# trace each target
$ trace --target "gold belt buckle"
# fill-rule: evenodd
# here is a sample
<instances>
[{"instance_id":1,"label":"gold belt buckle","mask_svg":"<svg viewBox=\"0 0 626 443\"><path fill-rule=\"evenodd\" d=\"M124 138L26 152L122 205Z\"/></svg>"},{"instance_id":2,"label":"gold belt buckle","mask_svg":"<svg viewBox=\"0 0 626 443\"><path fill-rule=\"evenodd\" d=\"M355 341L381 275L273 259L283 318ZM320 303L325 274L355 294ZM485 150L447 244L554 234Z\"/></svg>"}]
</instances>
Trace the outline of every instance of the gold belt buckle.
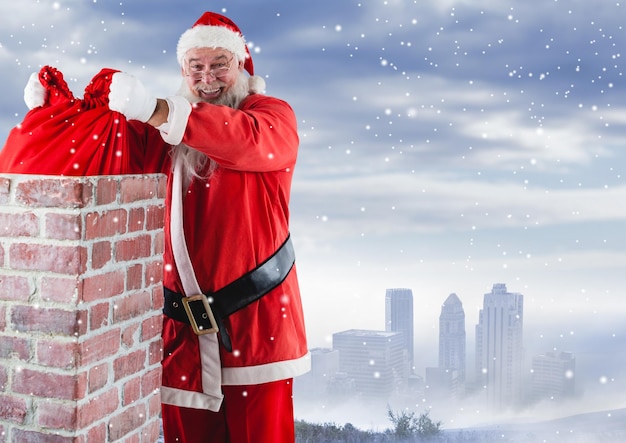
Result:
<instances>
[{"instance_id":1,"label":"gold belt buckle","mask_svg":"<svg viewBox=\"0 0 626 443\"><path fill-rule=\"evenodd\" d=\"M211 308L207 298L204 294L199 294L197 295L183 297L182 300L183 304L193 330L195 334L200 335L215 333L219 332L219 329ZM205 311L202 315L207 317L212 328L206 329L198 324L189 305L189 303L201 301Z\"/></svg>"}]
</instances>

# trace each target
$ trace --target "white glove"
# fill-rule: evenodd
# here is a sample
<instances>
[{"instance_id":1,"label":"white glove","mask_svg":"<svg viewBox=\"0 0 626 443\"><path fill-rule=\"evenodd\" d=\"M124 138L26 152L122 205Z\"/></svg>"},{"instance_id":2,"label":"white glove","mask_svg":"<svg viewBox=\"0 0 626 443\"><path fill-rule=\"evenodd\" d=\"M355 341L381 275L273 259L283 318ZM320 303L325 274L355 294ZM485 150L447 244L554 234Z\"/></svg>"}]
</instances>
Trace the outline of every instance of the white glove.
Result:
<instances>
[{"instance_id":1,"label":"white glove","mask_svg":"<svg viewBox=\"0 0 626 443\"><path fill-rule=\"evenodd\" d=\"M128 73L122 72L118 72L112 75L109 96L109 108L114 111L121 112L128 120L138 120L145 123L150 119L156 107L156 97L152 96L138 79Z\"/></svg>"},{"instance_id":2,"label":"white glove","mask_svg":"<svg viewBox=\"0 0 626 443\"><path fill-rule=\"evenodd\" d=\"M47 96L47 91L41 83L39 79L39 72L33 72L30 76L28 81L24 89L24 100L29 110L42 106L45 104Z\"/></svg>"}]
</instances>

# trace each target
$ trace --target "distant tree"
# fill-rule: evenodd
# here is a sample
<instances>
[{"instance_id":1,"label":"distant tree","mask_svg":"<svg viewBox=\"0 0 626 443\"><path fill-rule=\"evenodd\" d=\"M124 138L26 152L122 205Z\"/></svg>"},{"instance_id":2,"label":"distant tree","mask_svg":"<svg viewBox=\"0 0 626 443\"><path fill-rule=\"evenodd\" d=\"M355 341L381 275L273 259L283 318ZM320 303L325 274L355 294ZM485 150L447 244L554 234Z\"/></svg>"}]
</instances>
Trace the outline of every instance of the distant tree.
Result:
<instances>
[{"instance_id":1,"label":"distant tree","mask_svg":"<svg viewBox=\"0 0 626 443\"><path fill-rule=\"evenodd\" d=\"M389 406L387 410L388 414L388 417L392 423L393 427L393 432L395 436L401 439L405 439L411 437L416 432L417 428L417 422L414 412L409 412L403 411L396 413L393 412Z\"/></svg>"},{"instance_id":2,"label":"distant tree","mask_svg":"<svg viewBox=\"0 0 626 443\"><path fill-rule=\"evenodd\" d=\"M424 411L419 417L417 421L416 430L417 435L421 437L430 437L435 436L439 434L441 430L440 428L442 423L441 421L433 422L429 415L429 411Z\"/></svg>"},{"instance_id":3,"label":"distant tree","mask_svg":"<svg viewBox=\"0 0 626 443\"><path fill-rule=\"evenodd\" d=\"M440 433L441 421L433 422L429 415L429 411L425 411L417 417L414 412L403 411L395 413L388 406L388 416L393 425L393 433L395 437L401 440L405 440L417 436L421 439L428 438L436 436Z\"/></svg>"}]
</instances>

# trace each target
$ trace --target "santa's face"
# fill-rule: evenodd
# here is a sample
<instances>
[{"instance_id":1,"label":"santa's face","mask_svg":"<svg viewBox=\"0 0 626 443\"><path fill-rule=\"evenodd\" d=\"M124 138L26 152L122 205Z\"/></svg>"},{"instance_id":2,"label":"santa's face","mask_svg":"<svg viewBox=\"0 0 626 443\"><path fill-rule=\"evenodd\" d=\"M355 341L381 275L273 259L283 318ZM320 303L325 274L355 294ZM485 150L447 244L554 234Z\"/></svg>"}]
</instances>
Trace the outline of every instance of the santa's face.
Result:
<instances>
[{"instance_id":1,"label":"santa's face","mask_svg":"<svg viewBox=\"0 0 626 443\"><path fill-rule=\"evenodd\" d=\"M231 89L236 83L243 68L243 61L239 62L235 56L230 51L220 48L191 48L185 55L182 72L190 92L201 101L212 103L220 103L224 96L228 96Z\"/></svg>"}]
</instances>

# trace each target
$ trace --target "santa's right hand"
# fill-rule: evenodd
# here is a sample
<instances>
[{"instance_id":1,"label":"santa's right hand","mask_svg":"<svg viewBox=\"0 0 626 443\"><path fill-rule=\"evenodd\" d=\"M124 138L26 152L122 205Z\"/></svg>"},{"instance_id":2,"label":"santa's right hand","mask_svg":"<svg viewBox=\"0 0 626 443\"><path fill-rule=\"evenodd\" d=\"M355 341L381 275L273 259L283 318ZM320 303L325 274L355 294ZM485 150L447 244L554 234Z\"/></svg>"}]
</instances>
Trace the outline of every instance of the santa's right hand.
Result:
<instances>
[{"instance_id":1,"label":"santa's right hand","mask_svg":"<svg viewBox=\"0 0 626 443\"><path fill-rule=\"evenodd\" d=\"M24 89L24 100L29 110L42 106L45 104L47 96L47 91L41 83L39 79L39 72L33 72L30 76L28 81Z\"/></svg>"},{"instance_id":2,"label":"santa's right hand","mask_svg":"<svg viewBox=\"0 0 626 443\"><path fill-rule=\"evenodd\" d=\"M114 111L121 112L128 120L138 120L144 123L148 121L153 114L156 107L156 97L152 96L140 81L130 74L123 72L116 72L112 77L109 94L109 108Z\"/></svg>"}]
</instances>

